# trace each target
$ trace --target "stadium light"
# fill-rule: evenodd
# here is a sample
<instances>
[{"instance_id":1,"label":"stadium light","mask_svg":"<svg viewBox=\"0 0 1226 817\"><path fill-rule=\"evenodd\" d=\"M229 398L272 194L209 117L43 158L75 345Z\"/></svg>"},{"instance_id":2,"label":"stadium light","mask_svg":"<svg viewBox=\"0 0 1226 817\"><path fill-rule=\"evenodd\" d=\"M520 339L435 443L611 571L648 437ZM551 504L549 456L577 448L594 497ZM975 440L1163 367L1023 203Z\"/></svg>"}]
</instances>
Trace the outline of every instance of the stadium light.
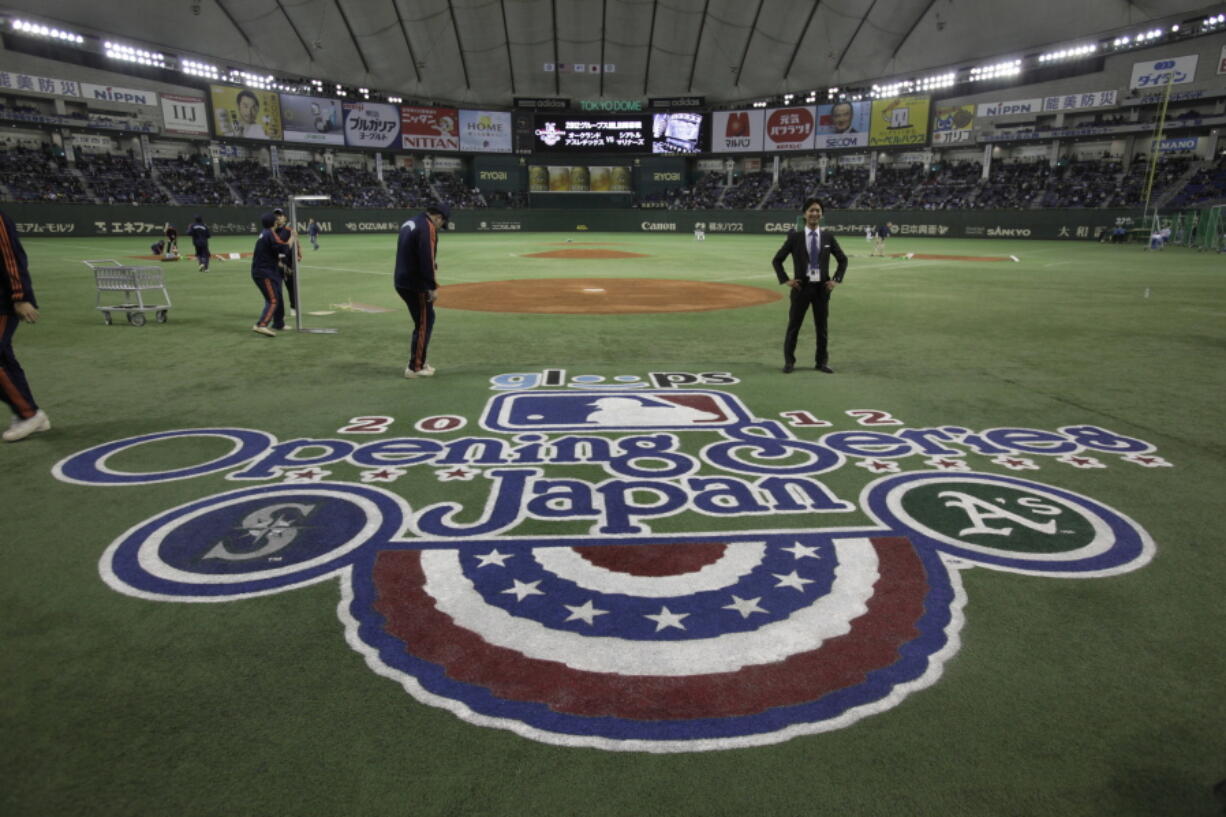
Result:
<instances>
[{"instance_id":1,"label":"stadium light","mask_svg":"<svg viewBox=\"0 0 1226 817\"><path fill-rule=\"evenodd\" d=\"M1015 76L1021 73L1021 59L1016 59L1008 61L972 68L970 72L970 80L974 82L1004 77Z\"/></svg>"},{"instance_id":2,"label":"stadium light","mask_svg":"<svg viewBox=\"0 0 1226 817\"><path fill-rule=\"evenodd\" d=\"M1048 63L1072 59L1080 59L1095 54L1098 50L1098 44L1095 43L1067 48L1043 54L1038 57L1038 63Z\"/></svg>"},{"instance_id":3,"label":"stadium light","mask_svg":"<svg viewBox=\"0 0 1226 817\"><path fill-rule=\"evenodd\" d=\"M220 73L218 68L212 64L206 63L191 59L184 58L180 60L180 68L181 72L193 76L216 80L220 79Z\"/></svg>"},{"instance_id":4,"label":"stadium light","mask_svg":"<svg viewBox=\"0 0 1226 817\"><path fill-rule=\"evenodd\" d=\"M230 69L227 76L228 81L238 83L243 85L261 90L269 90L272 86L276 78L271 75L267 75L261 76L237 69Z\"/></svg>"},{"instance_id":5,"label":"stadium light","mask_svg":"<svg viewBox=\"0 0 1226 817\"><path fill-rule=\"evenodd\" d=\"M111 41L104 41L105 56L120 61L131 62L143 65L162 68L166 68L166 56L161 53L146 50Z\"/></svg>"},{"instance_id":6,"label":"stadium light","mask_svg":"<svg viewBox=\"0 0 1226 817\"><path fill-rule=\"evenodd\" d=\"M43 25L19 19L10 20L10 29L31 36L53 39L80 45L84 43L84 36L67 30Z\"/></svg>"}]
</instances>

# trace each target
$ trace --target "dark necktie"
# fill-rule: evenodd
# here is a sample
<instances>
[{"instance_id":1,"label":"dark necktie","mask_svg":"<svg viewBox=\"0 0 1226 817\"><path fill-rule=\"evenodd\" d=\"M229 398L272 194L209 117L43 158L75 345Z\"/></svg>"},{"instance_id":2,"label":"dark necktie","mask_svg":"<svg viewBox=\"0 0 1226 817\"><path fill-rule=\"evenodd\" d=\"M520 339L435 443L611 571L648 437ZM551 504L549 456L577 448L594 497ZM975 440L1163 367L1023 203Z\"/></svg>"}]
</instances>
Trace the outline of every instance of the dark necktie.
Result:
<instances>
[{"instance_id":1,"label":"dark necktie","mask_svg":"<svg viewBox=\"0 0 1226 817\"><path fill-rule=\"evenodd\" d=\"M817 233L811 230L809 244L809 268L812 270L818 270L818 258Z\"/></svg>"}]
</instances>

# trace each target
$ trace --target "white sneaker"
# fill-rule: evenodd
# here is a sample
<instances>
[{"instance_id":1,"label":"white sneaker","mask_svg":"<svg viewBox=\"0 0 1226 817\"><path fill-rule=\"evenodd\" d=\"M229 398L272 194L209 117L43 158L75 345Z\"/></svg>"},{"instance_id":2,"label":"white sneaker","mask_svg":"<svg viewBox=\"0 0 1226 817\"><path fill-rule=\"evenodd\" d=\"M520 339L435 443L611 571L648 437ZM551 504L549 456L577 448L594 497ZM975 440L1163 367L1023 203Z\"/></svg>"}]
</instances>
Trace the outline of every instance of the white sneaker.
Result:
<instances>
[{"instance_id":1,"label":"white sneaker","mask_svg":"<svg viewBox=\"0 0 1226 817\"><path fill-rule=\"evenodd\" d=\"M428 364L425 364L421 370L416 373L420 376L433 376L436 372L435 368Z\"/></svg>"},{"instance_id":2,"label":"white sneaker","mask_svg":"<svg viewBox=\"0 0 1226 817\"><path fill-rule=\"evenodd\" d=\"M256 325L252 327L254 332L270 337L276 337L276 332L267 326Z\"/></svg>"},{"instance_id":3,"label":"white sneaker","mask_svg":"<svg viewBox=\"0 0 1226 817\"><path fill-rule=\"evenodd\" d=\"M407 379L416 379L422 372L415 371L410 368L406 367L404 371L404 377Z\"/></svg>"},{"instance_id":4,"label":"white sneaker","mask_svg":"<svg viewBox=\"0 0 1226 817\"><path fill-rule=\"evenodd\" d=\"M16 421L5 431L0 436L7 442L14 442L25 438L36 432L48 431L52 428L48 416L40 408L35 415L27 419Z\"/></svg>"},{"instance_id":5,"label":"white sneaker","mask_svg":"<svg viewBox=\"0 0 1226 817\"><path fill-rule=\"evenodd\" d=\"M294 317L298 314L297 313L295 308L291 308L288 310L288 314L290 317Z\"/></svg>"}]
</instances>

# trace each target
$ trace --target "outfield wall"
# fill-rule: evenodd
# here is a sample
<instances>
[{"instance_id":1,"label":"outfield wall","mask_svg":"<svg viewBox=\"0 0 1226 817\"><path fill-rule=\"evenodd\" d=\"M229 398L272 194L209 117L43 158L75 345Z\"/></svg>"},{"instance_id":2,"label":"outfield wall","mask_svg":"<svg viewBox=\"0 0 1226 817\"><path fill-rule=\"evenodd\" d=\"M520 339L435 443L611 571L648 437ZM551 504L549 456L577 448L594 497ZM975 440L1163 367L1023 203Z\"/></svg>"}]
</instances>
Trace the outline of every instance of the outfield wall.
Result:
<instances>
[{"instance_id":1,"label":"outfield wall","mask_svg":"<svg viewBox=\"0 0 1226 817\"><path fill-rule=\"evenodd\" d=\"M958 238L991 238L1092 240L1099 228L1141 225L1141 211L1130 209L1055 209L1051 210L950 210L828 211L823 225L837 233L863 236L867 228L888 220L896 226L895 235ZM786 233L800 218L796 211L743 211L725 210L679 211L656 209L484 209L453 212L454 229L463 232L578 232L690 233L701 223L708 235ZM182 233L197 213L204 217L214 235L256 235L262 207L109 206L2 203L0 207L14 219L22 236L97 236L126 235L149 236L150 244L169 220ZM387 209L302 208L298 211L301 230L309 216L318 219L326 233L393 233L414 211Z\"/></svg>"}]
</instances>

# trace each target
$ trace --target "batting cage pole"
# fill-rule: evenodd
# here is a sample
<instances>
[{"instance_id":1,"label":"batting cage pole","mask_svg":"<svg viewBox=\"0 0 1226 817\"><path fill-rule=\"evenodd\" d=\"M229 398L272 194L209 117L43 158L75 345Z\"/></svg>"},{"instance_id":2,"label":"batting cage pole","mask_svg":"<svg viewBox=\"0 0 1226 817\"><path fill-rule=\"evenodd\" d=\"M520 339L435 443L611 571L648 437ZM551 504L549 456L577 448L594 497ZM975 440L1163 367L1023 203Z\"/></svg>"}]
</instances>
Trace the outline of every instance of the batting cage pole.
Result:
<instances>
[{"instance_id":1,"label":"batting cage pole","mask_svg":"<svg viewBox=\"0 0 1226 817\"><path fill-rule=\"evenodd\" d=\"M302 324L303 308L299 280L299 264L298 260L299 240L297 229L297 203L302 202L329 201L331 196L323 195L300 195L290 197L289 216L289 222L293 235L293 245L291 255L291 263L293 271L292 280L290 285L293 289L294 301L297 305L295 312L295 330L298 332L328 334L335 334L339 330L332 328L304 328Z\"/></svg>"}]
</instances>

